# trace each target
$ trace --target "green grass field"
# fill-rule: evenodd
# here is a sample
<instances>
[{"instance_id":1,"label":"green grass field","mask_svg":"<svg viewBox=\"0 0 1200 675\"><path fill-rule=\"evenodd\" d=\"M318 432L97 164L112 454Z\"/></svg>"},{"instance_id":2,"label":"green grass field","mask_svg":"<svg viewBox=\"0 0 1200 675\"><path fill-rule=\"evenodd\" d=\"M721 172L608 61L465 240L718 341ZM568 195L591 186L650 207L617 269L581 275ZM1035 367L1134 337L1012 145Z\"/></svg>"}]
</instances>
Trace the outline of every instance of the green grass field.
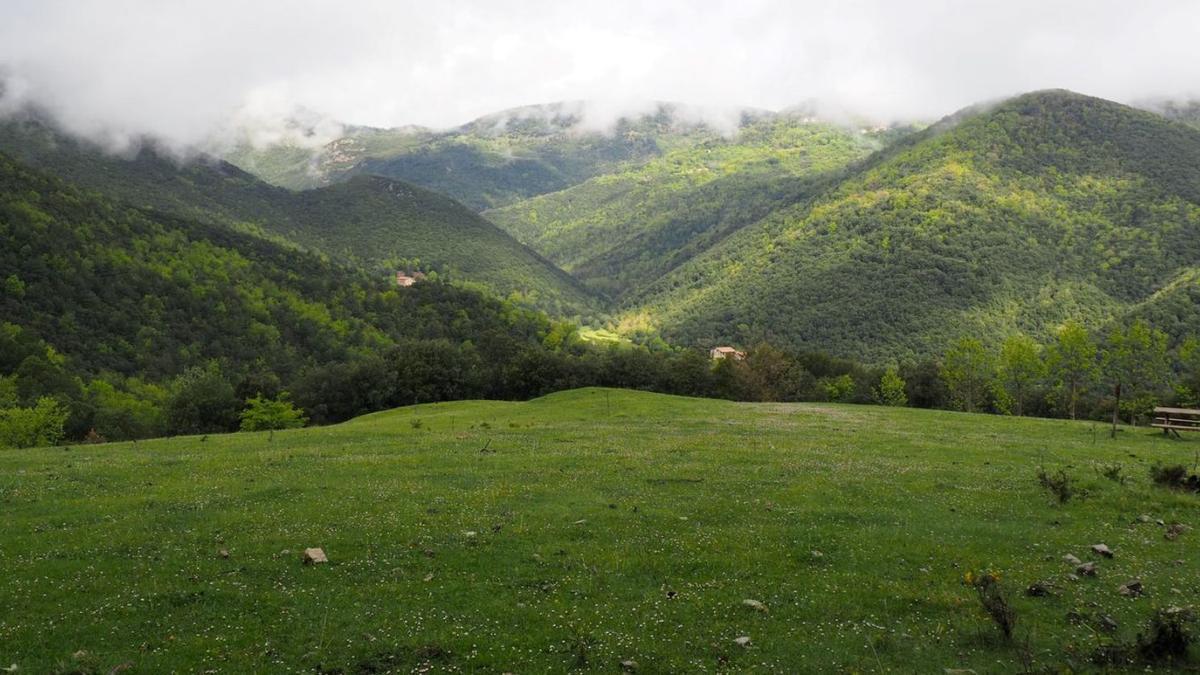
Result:
<instances>
[{"instance_id":1,"label":"green grass field","mask_svg":"<svg viewBox=\"0 0 1200 675\"><path fill-rule=\"evenodd\" d=\"M1113 442L1102 425L875 407L819 404L744 404L587 388L524 403L460 402L397 409L326 428L0 452L0 667L16 664L21 672L103 672L128 662L131 672L562 672L572 668L619 673L622 660L634 660L639 672L942 672L943 667L1012 673L1022 648L1004 643L962 578L968 570L997 569L1018 613L1017 634L1041 668L1088 668L1087 657L1104 640L1131 640L1159 607L1196 605L1200 591L1200 530L1169 541L1154 520L1200 525L1200 497L1152 486L1147 468L1156 461L1192 465L1200 438L1171 441L1144 429L1126 430ZM1035 478L1038 464L1065 470L1085 493L1060 506ZM1070 582L1066 553L1098 562L1099 576ZM1067 618L1069 612L1112 617L1120 627L1112 635ZM300 563L304 547L323 547L331 562L311 567ZM1039 579L1054 582L1056 595L1026 598L1024 588ZM1099 475L1098 465L1120 463L1129 479L1124 485ZM1142 598L1122 598L1116 587L1135 577L1146 585ZM1088 546L1103 541L1116 552L1112 560L1093 557ZM746 598L764 603L765 613L745 605Z\"/></svg>"}]
</instances>

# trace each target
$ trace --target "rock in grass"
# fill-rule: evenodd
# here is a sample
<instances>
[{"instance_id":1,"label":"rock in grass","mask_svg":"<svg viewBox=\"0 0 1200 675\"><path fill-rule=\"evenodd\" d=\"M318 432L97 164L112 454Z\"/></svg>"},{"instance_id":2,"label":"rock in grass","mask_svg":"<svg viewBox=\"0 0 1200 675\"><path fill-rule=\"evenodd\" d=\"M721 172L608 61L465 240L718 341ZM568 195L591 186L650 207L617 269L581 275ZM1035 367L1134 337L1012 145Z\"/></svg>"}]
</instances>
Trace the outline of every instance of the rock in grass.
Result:
<instances>
[{"instance_id":1,"label":"rock in grass","mask_svg":"<svg viewBox=\"0 0 1200 675\"><path fill-rule=\"evenodd\" d=\"M1150 523L1151 519L1149 515L1143 514L1138 517L1138 522L1143 523Z\"/></svg>"},{"instance_id":2,"label":"rock in grass","mask_svg":"<svg viewBox=\"0 0 1200 675\"><path fill-rule=\"evenodd\" d=\"M1181 523L1172 523L1164 533L1164 538L1169 541L1174 541L1188 528Z\"/></svg>"},{"instance_id":3,"label":"rock in grass","mask_svg":"<svg viewBox=\"0 0 1200 675\"><path fill-rule=\"evenodd\" d=\"M328 562L325 552L320 548L305 548L303 556L303 560L304 564L308 565L323 564Z\"/></svg>"},{"instance_id":4,"label":"rock in grass","mask_svg":"<svg viewBox=\"0 0 1200 675\"><path fill-rule=\"evenodd\" d=\"M764 613L768 612L767 606L758 600L750 599L744 599L742 602L743 605L757 612Z\"/></svg>"},{"instance_id":5,"label":"rock in grass","mask_svg":"<svg viewBox=\"0 0 1200 675\"><path fill-rule=\"evenodd\" d=\"M229 551L226 549L222 549L218 552L218 556L223 559L227 559L231 556L230 555Z\"/></svg>"},{"instance_id":6,"label":"rock in grass","mask_svg":"<svg viewBox=\"0 0 1200 675\"><path fill-rule=\"evenodd\" d=\"M1143 594L1143 586L1140 580L1132 580L1118 587L1118 593L1123 596L1128 597L1137 597Z\"/></svg>"},{"instance_id":7,"label":"rock in grass","mask_svg":"<svg viewBox=\"0 0 1200 675\"><path fill-rule=\"evenodd\" d=\"M1114 554L1107 545L1101 543L1099 544L1095 544L1091 546L1091 550L1096 554L1108 558L1113 558Z\"/></svg>"},{"instance_id":8,"label":"rock in grass","mask_svg":"<svg viewBox=\"0 0 1200 675\"><path fill-rule=\"evenodd\" d=\"M619 664L623 672L634 672L638 669L638 665L636 661L632 660L622 660Z\"/></svg>"},{"instance_id":9,"label":"rock in grass","mask_svg":"<svg viewBox=\"0 0 1200 675\"><path fill-rule=\"evenodd\" d=\"M1045 597L1050 595L1050 583L1043 581L1037 581L1027 587L1026 591L1026 595L1032 597Z\"/></svg>"},{"instance_id":10,"label":"rock in grass","mask_svg":"<svg viewBox=\"0 0 1200 675\"><path fill-rule=\"evenodd\" d=\"M1063 558L1064 562L1071 565L1077 566L1082 564L1082 561L1077 557L1071 554L1066 554Z\"/></svg>"},{"instance_id":11,"label":"rock in grass","mask_svg":"<svg viewBox=\"0 0 1200 675\"><path fill-rule=\"evenodd\" d=\"M741 636L734 640L735 644L744 648L748 648L751 643L751 638L748 636Z\"/></svg>"},{"instance_id":12,"label":"rock in grass","mask_svg":"<svg viewBox=\"0 0 1200 675\"><path fill-rule=\"evenodd\" d=\"M1080 576L1096 576L1096 566L1094 562L1088 562L1080 565L1076 568L1076 573Z\"/></svg>"}]
</instances>

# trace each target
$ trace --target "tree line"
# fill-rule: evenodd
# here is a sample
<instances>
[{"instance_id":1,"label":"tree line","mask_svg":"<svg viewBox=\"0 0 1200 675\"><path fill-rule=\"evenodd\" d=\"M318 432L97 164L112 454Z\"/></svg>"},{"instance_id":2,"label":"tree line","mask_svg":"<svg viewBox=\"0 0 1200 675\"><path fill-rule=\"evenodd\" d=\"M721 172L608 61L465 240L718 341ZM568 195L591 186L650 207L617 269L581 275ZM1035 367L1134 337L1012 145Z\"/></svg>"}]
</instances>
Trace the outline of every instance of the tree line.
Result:
<instances>
[{"instance_id":1,"label":"tree line","mask_svg":"<svg viewBox=\"0 0 1200 675\"><path fill-rule=\"evenodd\" d=\"M0 325L0 445L25 446L71 441L135 439L155 436L285 428L338 422L366 413L404 405L477 398L521 400L576 387L605 386L745 401L823 401L953 409L971 412L1097 419L1120 416L1134 424L1160 403L1200 406L1200 340L1192 338L1170 350L1166 334L1139 319L1098 337L1073 321L1063 325L1047 345L1017 333L992 350L972 336L956 340L939 358L878 368L820 353L790 353L765 343L748 350L744 359L711 360L704 351L671 347L662 342L599 344L586 341L572 323L532 320L540 315L531 312L502 331L493 326L469 338L452 335L403 338L385 348L304 368L292 377L282 377L260 361L246 368L225 359L212 359L159 383L111 375L87 379L70 371L70 360L13 324ZM419 284L436 293L438 284Z\"/></svg>"}]
</instances>

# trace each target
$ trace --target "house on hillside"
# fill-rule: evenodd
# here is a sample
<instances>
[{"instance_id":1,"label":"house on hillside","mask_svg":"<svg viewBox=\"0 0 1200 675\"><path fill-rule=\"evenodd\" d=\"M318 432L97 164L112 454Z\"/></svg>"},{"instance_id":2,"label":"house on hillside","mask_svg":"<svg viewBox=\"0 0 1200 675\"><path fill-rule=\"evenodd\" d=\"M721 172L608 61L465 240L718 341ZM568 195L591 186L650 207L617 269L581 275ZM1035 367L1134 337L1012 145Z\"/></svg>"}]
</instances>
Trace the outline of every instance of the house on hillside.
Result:
<instances>
[{"instance_id":1,"label":"house on hillside","mask_svg":"<svg viewBox=\"0 0 1200 675\"><path fill-rule=\"evenodd\" d=\"M418 281L424 280L426 276L425 274L419 271L414 272L410 275L402 271L396 271L396 284L400 287L410 287Z\"/></svg>"},{"instance_id":2,"label":"house on hillside","mask_svg":"<svg viewBox=\"0 0 1200 675\"><path fill-rule=\"evenodd\" d=\"M710 358L716 360L730 358L741 361L745 358L745 353L729 346L720 346L710 349Z\"/></svg>"}]
</instances>

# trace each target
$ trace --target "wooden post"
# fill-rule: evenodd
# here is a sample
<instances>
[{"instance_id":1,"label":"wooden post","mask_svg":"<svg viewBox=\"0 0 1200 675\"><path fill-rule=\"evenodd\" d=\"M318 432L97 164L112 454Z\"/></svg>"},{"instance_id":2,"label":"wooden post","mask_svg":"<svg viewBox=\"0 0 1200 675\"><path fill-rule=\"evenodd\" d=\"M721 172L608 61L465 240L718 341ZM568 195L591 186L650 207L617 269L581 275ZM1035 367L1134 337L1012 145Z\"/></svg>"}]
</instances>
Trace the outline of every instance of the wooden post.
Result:
<instances>
[{"instance_id":1,"label":"wooden post","mask_svg":"<svg viewBox=\"0 0 1200 675\"><path fill-rule=\"evenodd\" d=\"M1121 384L1118 382L1114 387L1115 401L1113 413L1112 424L1111 438L1116 439L1117 427L1119 417L1119 407L1121 396Z\"/></svg>"}]
</instances>

